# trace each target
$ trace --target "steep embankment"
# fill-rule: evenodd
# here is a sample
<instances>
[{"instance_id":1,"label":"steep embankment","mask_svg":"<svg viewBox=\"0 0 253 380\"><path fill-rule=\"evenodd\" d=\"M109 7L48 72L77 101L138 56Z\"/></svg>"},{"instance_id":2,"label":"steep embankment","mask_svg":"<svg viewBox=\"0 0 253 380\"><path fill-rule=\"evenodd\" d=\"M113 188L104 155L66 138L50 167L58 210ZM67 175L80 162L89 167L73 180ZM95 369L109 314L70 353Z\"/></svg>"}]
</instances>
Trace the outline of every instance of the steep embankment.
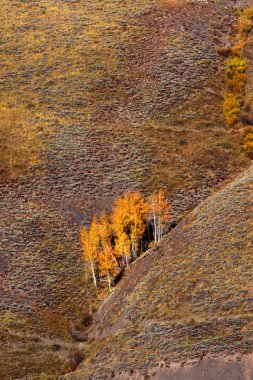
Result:
<instances>
[{"instance_id":1,"label":"steep embankment","mask_svg":"<svg viewBox=\"0 0 253 380\"><path fill-rule=\"evenodd\" d=\"M75 374L66 377L66 379L77 380L114 378L119 379L165 379L169 378L206 379L250 379L253 370L252 357L248 356L241 360L242 355L251 354L253 347L253 331L252 326L253 304L252 268L253 262L253 166L224 189L213 195L193 211L190 216L173 230L158 247L150 251L148 255L131 267L111 297L98 312L89 336L96 337L96 341L90 343L87 360L81 364ZM192 367L185 365L191 361L198 364Z\"/></svg>"},{"instance_id":2,"label":"steep embankment","mask_svg":"<svg viewBox=\"0 0 253 380\"><path fill-rule=\"evenodd\" d=\"M139 190L147 192L163 187L171 198L176 217L191 209L209 194L212 187L239 171L243 164L239 146L241 137L225 126L222 110L223 74L223 58L217 53L235 19L233 11L220 2L140 0L110 1L29 0L2 0L0 9L1 43L0 87L1 95L0 111L4 110L6 116L0 120L1 131L8 115L14 115L7 125L15 131L28 127L28 134L39 140L38 146L43 148L32 166L19 177L4 173L0 191L1 207L1 250L0 321L1 325L0 376L7 380L28 375L30 379L55 379L58 373L68 371L70 366L64 343L71 342L70 334L76 319L82 319L82 313L91 310L92 291L83 273L83 266L80 259L79 230L82 221L88 224L92 213L109 207L114 198L126 190ZM28 147L21 144L19 152L22 158L29 156Z\"/></svg>"}]
</instances>

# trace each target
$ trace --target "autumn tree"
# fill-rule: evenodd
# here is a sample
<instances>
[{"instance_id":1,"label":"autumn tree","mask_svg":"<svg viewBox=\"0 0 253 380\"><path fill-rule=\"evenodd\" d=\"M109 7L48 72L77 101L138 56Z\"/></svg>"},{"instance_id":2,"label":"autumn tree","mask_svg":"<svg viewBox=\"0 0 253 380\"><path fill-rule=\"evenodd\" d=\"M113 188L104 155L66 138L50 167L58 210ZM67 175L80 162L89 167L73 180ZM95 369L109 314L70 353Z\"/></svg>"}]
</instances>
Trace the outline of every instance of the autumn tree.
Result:
<instances>
[{"instance_id":1,"label":"autumn tree","mask_svg":"<svg viewBox=\"0 0 253 380\"><path fill-rule=\"evenodd\" d=\"M118 198L115 202L115 204L111 215L112 225L115 241L115 251L118 257L123 259L127 267L131 258L131 243L130 238L127 233L128 225L128 206L126 200L122 198Z\"/></svg>"},{"instance_id":2,"label":"autumn tree","mask_svg":"<svg viewBox=\"0 0 253 380\"><path fill-rule=\"evenodd\" d=\"M122 197L117 199L114 206L111 217L114 231L115 233L115 240L117 249L125 258L126 265L128 265L131 254L131 250L133 258L137 257L139 242L144 232L145 228L145 223L147 215L148 207L145 201L140 193L134 192L136 193L125 193Z\"/></svg>"},{"instance_id":3,"label":"autumn tree","mask_svg":"<svg viewBox=\"0 0 253 380\"><path fill-rule=\"evenodd\" d=\"M171 208L165 197L164 192L160 190L157 193L150 196L147 203L140 193L126 193L121 197L116 200L109 220L103 210L99 220L94 216L91 226L89 230L84 226L81 231L81 240L84 260L90 264L94 285L97 286L96 270L99 269L100 281L107 281L110 293L112 289L112 282L117 274L125 265L128 266L130 261L137 258L140 246L140 242L145 231L148 220L151 221L154 229L154 240L159 241L162 239L165 222L170 217L169 213Z\"/></svg>"},{"instance_id":4,"label":"autumn tree","mask_svg":"<svg viewBox=\"0 0 253 380\"><path fill-rule=\"evenodd\" d=\"M132 253L134 258L137 258L138 246L146 227L146 222L148 210L148 206L141 194L136 192L137 193L127 194L129 198L129 216L130 236Z\"/></svg>"},{"instance_id":5,"label":"autumn tree","mask_svg":"<svg viewBox=\"0 0 253 380\"><path fill-rule=\"evenodd\" d=\"M117 267L119 267L119 265L116 257L116 253L112 248L112 238L113 230L111 225L104 211L103 211L101 215L98 227L98 231L100 239L101 244L101 248L103 252L107 252L111 257Z\"/></svg>"},{"instance_id":6,"label":"autumn tree","mask_svg":"<svg viewBox=\"0 0 253 380\"><path fill-rule=\"evenodd\" d=\"M113 277L118 273L118 267L113 257L114 257L113 252L113 248L111 245L107 245L100 251L99 256L99 269L101 277L105 276L105 280L108 284L109 289L110 293L112 291L111 287Z\"/></svg>"},{"instance_id":7,"label":"autumn tree","mask_svg":"<svg viewBox=\"0 0 253 380\"><path fill-rule=\"evenodd\" d=\"M123 229L119 229L115 237L115 250L116 254L119 258L123 258L124 261L126 266L128 267L129 266L129 262L131 258L131 243L130 239L126 233Z\"/></svg>"},{"instance_id":8,"label":"autumn tree","mask_svg":"<svg viewBox=\"0 0 253 380\"><path fill-rule=\"evenodd\" d=\"M89 263L91 268L92 276L95 287L97 287L97 282L95 269L97 260L98 260L98 252L100 240L98 230L98 224L96 216L94 216L93 219L91 226L89 231L85 226L83 227L82 227L80 235L83 252L83 257L84 261Z\"/></svg>"},{"instance_id":9,"label":"autumn tree","mask_svg":"<svg viewBox=\"0 0 253 380\"><path fill-rule=\"evenodd\" d=\"M163 190L160 190L156 193L151 195L148 199L150 218L152 222L153 226L154 236L154 241L157 242L161 241L163 234L165 222L170 218L170 215L171 207L165 197L165 194Z\"/></svg>"}]
</instances>

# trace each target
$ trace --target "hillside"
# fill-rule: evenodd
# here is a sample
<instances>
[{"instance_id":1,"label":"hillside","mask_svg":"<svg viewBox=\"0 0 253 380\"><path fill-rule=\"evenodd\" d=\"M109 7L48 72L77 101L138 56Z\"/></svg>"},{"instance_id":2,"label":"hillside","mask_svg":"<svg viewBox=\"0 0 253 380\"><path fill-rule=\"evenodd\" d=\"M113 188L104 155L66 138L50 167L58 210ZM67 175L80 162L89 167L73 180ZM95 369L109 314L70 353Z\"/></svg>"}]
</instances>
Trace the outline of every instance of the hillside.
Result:
<instances>
[{"instance_id":1,"label":"hillside","mask_svg":"<svg viewBox=\"0 0 253 380\"><path fill-rule=\"evenodd\" d=\"M102 307L97 314L90 332L90 344L88 357L73 375L63 378L74 380L117 378L121 379L164 379L185 378L192 378L205 379L252 379L245 373L252 373L252 359L244 360L242 356L252 352L253 345L252 312L253 289L252 285L253 223L252 219L253 203L253 168L251 168L224 189L209 198L192 212L190 216L172 231L157 248L153 249L140 261L133 265L108 301ZM204 364L189 367L187 363L197 363L205 358ZM232 357L227 363L225 356ZM92 336L97 339L92 342Z\"/></svg>"},{"instance_id":2,"label":"hillside","mask_svg":"<svg viewBox=\"0 0 253 380\"><path fill-rule=\"evenodd\" d=\"M146 195L162 187L173 207L172 223L176 223L226 181L232 178L248 166L248 161L241 149L241 133L227 126L223 112L223 100L225 81L225 58L220 52L229 44L234 44L237 15L230 6L230 1L114 0L2 0L0 11L0 89L1 93L0 114L1 149L0 154L1 248L0 321L0 378L11 380L28 376L29 380L53 380L75 368L87 344L72 339L78 329L83 335L86 323L97 306L97 296L83 268L79 235L81 224L90 224L91 214L110 209L113 200L125 191L139 190ZM252 78L247 81L246 97L251 105ZM244 50L251 61L251 39ZM252 108L247 107L248 112L250 121Z\"/></svg>"}]
</instances>

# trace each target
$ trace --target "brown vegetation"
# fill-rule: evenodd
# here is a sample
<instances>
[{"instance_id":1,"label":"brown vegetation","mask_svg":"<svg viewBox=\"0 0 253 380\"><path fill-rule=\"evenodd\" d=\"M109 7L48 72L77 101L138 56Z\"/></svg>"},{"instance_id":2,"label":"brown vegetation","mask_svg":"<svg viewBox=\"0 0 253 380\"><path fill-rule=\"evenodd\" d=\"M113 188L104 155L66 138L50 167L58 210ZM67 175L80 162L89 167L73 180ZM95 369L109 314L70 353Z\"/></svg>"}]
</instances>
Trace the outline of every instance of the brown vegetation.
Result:
<instances>
[{"instance_id":1,"label":"brown vegetation","mask_svg":"<svg viewBox=\"0 0 253 380\"><path fill-rule=\"evenodd\" d=\"M15 99L12 99L7 102L0 102L0 116L1 114L0 123L0 180L3 181L15 178L22 174L38 161L38 153L42 148L41 144L38 139L39 135L38 128L38 124L35 122L33 113L23 105L16 104Z\"/></svg>"},{"instance_id":2,"label":"brown vegetation","mask_svg":"<svg viewBox=\"0 0 253 380\"><path fill-rule=\"evenodd\" d=\"M243 104L244 100L244 94L247 76L246 77L246 72L248 65L245 59L240 58L236 57L231 58L226 61L226 68L227 66L226 75L226 80L227 92L225 93L224 110L227 122L229 126L234 126L239 123L240 118L239 117L241 113L241 108Z\"/></svg>"},{"instance_id":3,"label":"brown vegetation","mask_svg":"<svg viewBox=\"0 0 253 380\"><path fill-rule=\"evenodd\" d=\"M227 124L231 127L244 127L245 121L247 125L247 118L243 112L245 104L245 96L247 77L247 71L249 71L250 60L247 60L247 54L245 53L253 26L253 6L248 6L238 11L238 19L235 25L236 34L234 46L230 51L228 55L231 56L225 61L226 69L226 85L224 97L224 112ZM242 148L248 153L248 149L244 149L245 145L243 142Z\"/></svg>"},{"instance_id":4,"label":"brown vegetation","mask_svg":"<svg viewBox=\"0 0 253 380\"><path fill-rule=\"evenodd\" d=\"M249 127L244 129L244 133L242 143L242 147L246 153L249 157L249 158L253 159L253 127Z\"/></svg>"},{"instance_id":5,"label":"brown vegetation","mask_svg":"<svg viewBox=\"0 0 253 380\"><path fill-rule=\"evenodd\" d=\"M75 374L62 378L79 380L92 379L110 379L113 373L116 379L120 373L131 380L139 370L139 378L144 378L149 373L159 371L161 363L168 368L175 363L182 366L188 361L201 361L207 354L213 358L251 353L253 348L252 311L252 299L253 295L252 278L253 245L252 240L253 168L251 168L224 189L216 193L195 209L194 213L181 223L155 248L140 261L134 264L126 274L115 292L97 313L90 331L90 342L88 357Z\"/></svg>"},{"instance_id":6,"label":"brown vegetation","mask_svg":"<svg viewBox=\"0 0 253 380\"><path fill-rule=\"evenodd\" d=\"M27 331L55 341L71 341L71 325L79 320L84 312L90 315L98 303L88 272L83 273L83 263L80 257L79 231L82 223L89 225L94 214L100 214L101 210L109 211L115 198L127 191L148 195L162 187L173 206L172 218L174 223L210 194L213 188L240 171L244 164L240 150L240 137L227 128L222 110L222 61L216 50L235 19L233 12L219 3L148 0L114 2L110 0L100 1L36 0L32 1L2 0L0 9L1 41L0 91L2 104L8 106L7 120L2 127L9 125L7 134L12 140L5 144L15 158L23 148L25 152L12 164L2 171L0 195L1 201L1 249L0 322L4 324L3 341L9 341L1 347L0 378L25 376L22 363L29 362L29 380L54 379L66 363L66 350L50 351L50 346L32 341L27 336ZM64 336L53 328L55 316L59 316L59 325L63 325ZM18 125L22 126L15 135L10 130ZM48 311L52 313L47 324Z\"/></svg>"}]
</instances>

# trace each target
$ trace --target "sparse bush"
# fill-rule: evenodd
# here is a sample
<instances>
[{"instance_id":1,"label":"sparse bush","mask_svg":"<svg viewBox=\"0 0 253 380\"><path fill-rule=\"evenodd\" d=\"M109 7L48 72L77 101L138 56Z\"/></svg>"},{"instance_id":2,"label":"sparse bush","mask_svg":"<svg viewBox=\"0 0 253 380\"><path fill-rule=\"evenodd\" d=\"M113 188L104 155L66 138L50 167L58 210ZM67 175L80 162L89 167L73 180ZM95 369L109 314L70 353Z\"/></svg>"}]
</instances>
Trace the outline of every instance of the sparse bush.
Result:
<instances>
[{"instance_id":1,"label":"sparse bush","mask_svg":"<svg viewBox=\"0 0 253 380\"><path fill-rule=\"evenodd\" d=\"M223 109L227 124L232 127L239 123L240 119L241 108L243 101L243 97L247 78L246 73L248 66L247 61L241 58L234 56L226 61L226 68L227 66L226 75L226 83L227 91L225 92Z\"/></svg>"},{"instance_id":2,"label":"sparse bush","mask_svg":"<svg viewBox=\"0 0 253 380\"><path fill-rule=\"evenodd\" d=\"M182 228L184 232L186 232L190 230L191 226L190 224L184 224Z\"/></svg>"},{"instance_id":3,"label":"sparse bush","mask_svg":"<svg viewBox=\"0 0 253 380\"><path fill-rule=\"evenodd\" d=\"M217 49L218 54L223 57L229 57L231 53L231 48L226 46L219 46Z\"/></svg>"},{"instance_id":4,"label":"sparse bush","mask_svg":"<svg viewBox=\"0 0 253 380\"><path fill-rule=\"evenodd\" d=\"M78 365L84 360L85 356L83 351L76 347L74 347L70 350L69 357L69 367L70 371L75 371Z\"/></svg>"},{"instance_id":5,"label":"sparse bush","mask_svg":"<svg viewBox=\"0 0 253 380\"><path fill-rule=\"evenodd\" d=\"M239 116L241 111L240 108L240 103L239 101L234 94L230 93L226 93L225 96L224 106L223 107L226 120L227 124L230 126L234 126L239 120Z\"/></svg>"},{"instance_id":6,"label":"sparse bush","mask_svg":"<svg viewBox=\"0 0 253 380\"><path fill-rule=\"evenodd\" d=\"M239 27L239 31L241 35L248 35L251 31L253 27L253 6L250 6L244 10L243 14L240 18Z\"/></svg>"},{"instance_id":7,"label":"sparse bush","mask_svg":"<svg viewBox=\"0 0 253 380\"><path fill-rule=\"evenodd\" d=\"M55 343L54 345L53 343L51 347L52 351L58 351L62 348L61 347L59 344Z\"/></svg>"},{"instance_id":8,"label":"sparse bush","mask_svg":"<svg viewBox=\"0 0 253 380\"><path fill-rule=\"evenodd\" d=\"M227 60L226 62L227 72L226 70L227 78L227 84L229 91L234 92L237 96L238 97L242 96L247 78L245 73L248 67L248 65L247 61L238 57L234 57L232 58Z\"/></svg>"},{"instance_id":9,"label":"sparse bush","mask_svg":"<svg viewBox=\"0 0 253 380\"><path fill-rule=\"evenodd\" d=\"M249 34L251 31L253 27L252 21L250 20L245 20L244 24L242 26L242 33L247 34Z\"/></svg>"},{"instance_id":10,"label":"sparse bush","mask_svg":"<svg viewBox=\"0 0 253 380\"><path fill-rule=\"evenodd\" d=\"M235 56L240 57L241 53L242 50L245 44L245 40L244 39L240 39L233 47L231 53Z\"/></svg>"},{"instance_id":11,"label":"sparse bush","mask_svg":"<svg viewBox=\"0 0 253 380\"><path fill-rule=\"evenodd\" d=\"M150 241L148 248L151 249L156 248L157 247L159 243L154 241L152 241L151 243Z\"/></svg>"},{"instance_id":12,"label":"sparse bush","mask_svg":"<svg viewBox=\"0 0 253 380\"><path fill-rule=\"evenodd\" d=\"M253 159L253 128L251 127L250 127L245 130L243 139L242 146L244 150L249 158Z\"/></svg>"},{"instance_id":13,"label":"sparse bush","mask_svg":"<svg viewBox=\"0 0 253 380\"><path fill-rule=\"evenodd\" d=\"M77 330L73 330L71 333L71 335L72 339L76 342L83 342L87 341L88 337L88 334L85 332Z\"/></svg>"},{"instance_id":14,"label":"sparse bush","mask_svg":"<svg viewBox=\"0 0 253 380\"><path fill-rule=\"evenodd\" d=\"M92 315L88 313L83 313L81 319L81 324L85 327L91 326L90 325L92 321Z\"/></svg>"},{"instance_id":15,"label":"sparse bush","mask_svg":"<svg viewBox=\"0 0 253 380\"><path fill-rule=\"evenodd\" d=\"M236 126L241 121L240 117L241 111L243 104L245 88L247 77L246 72L248 68L248 64L247 60L242 57L243 48L246 40L245 33L252 28L252 22L250 18L245 13L242 15L240 15L239 22L237 26L237 39L236 43L231 52L233 55L225 61L226 67L226 90L224 98L224 113L227 124L232 127Z\"/></svg>"},{"instance_id":16,"label":"sparse bush","mask_svg":"<svg viewBox=\"0 0 253 380\"><path fill-rule=\"evenodd\" d=\"M243 59L238 57L234 57L228 60L227 60L226 64L228 68L229 69L234 71L236 70L243 73L245 72L248 66L247 61Z\"/></svg>"},{"instance_id":17,"label":"sparse bush","mask_svg":"<svg viewBox=\"0 0 253 380\"><path fill-rule=\"evenodd\" d=\"M188 326L195 326L196 324L196 322L194 318L192 317L187 323Z\"/></svg>"}]
</instances>

